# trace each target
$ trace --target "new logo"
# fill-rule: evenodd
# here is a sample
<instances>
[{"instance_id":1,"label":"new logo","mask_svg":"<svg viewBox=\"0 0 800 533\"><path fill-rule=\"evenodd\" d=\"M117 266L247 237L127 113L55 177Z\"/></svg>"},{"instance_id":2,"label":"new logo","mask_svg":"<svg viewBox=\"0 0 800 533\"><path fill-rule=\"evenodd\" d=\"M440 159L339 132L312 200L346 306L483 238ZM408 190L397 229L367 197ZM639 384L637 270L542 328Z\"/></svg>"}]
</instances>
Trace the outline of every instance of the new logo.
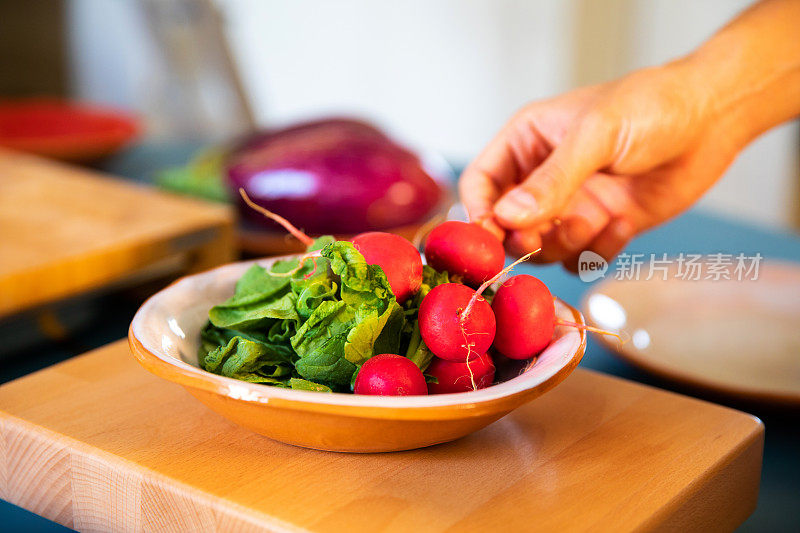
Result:
<instances>
[{"instance_id":1,"label":"new logo","mask_svg":"<svg viewBox=\"0 0 800 533\"><path fill-rule=\"evenodd\" d=\"M587 250L580 254L578 262L578 274L581 281L589 283L596 280L604 276L608 269L608 263L599 255L591 251Z\"/></svg>"}]
</instances>

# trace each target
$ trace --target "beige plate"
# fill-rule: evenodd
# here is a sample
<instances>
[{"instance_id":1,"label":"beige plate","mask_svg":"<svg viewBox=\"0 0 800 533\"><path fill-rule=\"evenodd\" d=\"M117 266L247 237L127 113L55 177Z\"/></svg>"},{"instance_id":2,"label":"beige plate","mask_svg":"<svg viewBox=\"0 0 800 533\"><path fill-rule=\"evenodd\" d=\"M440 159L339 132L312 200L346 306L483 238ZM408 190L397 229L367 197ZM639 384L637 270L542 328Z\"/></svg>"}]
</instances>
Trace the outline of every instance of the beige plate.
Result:
<instances>
[{"instance_id":1,"label":"beige plate","mask_svg":"<svg viewBox=\"0 0 800 533\"><path fill-rule=\"evenodd\" d=\"M552 343L534 360L516 365L498 365L498 373L506 380L487 388L464 393L424 396L384 397L291 390L244 382L206 372L198 367L197 354L200 328L206 323L208 308L232 295L236 280L252 265L252 261L231 264L203 273L185 277L150 298L137 312L130 327L129 340L133 354L142 365L155 374L181 385L212 409L238 424L279 441L317 449L356 452L370 452L412 449L453 440L484 427L557 385L577 366L584 352L586 339L584 331L569 327L558 327ZM580 312L556 300L557 315L563 319L583 324ZM276 260L257 261L265 267Z\"/></svg>"},{"instance_id":2,"label":"beige plate","mask_svg":"<svg viewBox=\"0 0 800 533\"><path fill-rule=\"evenodd\" d=\"M631 363L655 374L696 387L750 400L788 405L800 405L800 265L766 261L761 265L757 280L682 280L669 273L667 280L607 280L597 285L585 298L582 307L590 325L612 331L625 330L632 338L622 346L612 337L597 336L605 345Z\"/></svg>"}]
</instances>

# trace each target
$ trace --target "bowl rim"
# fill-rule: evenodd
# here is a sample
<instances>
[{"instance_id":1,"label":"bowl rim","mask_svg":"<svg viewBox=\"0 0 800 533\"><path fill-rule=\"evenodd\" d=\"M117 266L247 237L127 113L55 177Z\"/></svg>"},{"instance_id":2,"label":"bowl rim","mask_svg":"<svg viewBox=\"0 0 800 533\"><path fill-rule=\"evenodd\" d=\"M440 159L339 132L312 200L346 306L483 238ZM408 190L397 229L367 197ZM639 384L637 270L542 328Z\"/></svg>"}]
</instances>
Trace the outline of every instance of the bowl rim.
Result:
<instances>
[{"instance_id":1,"label":"bowl rim","mask_svg":"<svg viewBox=\"0 0 800 533\"><path fill-rule=\"evenodd\" d=\"M181 277L147 299L136 312L129 327L128 338L132 354L140 364L153 374L186 387L192 392L197 390L227 397L233 400L258 403L303 410L341 413L343 409L357 409L361 415L384 417L388 411L413 417L421 411L458 412L461 418L467 411L479 415L495 409L495 405L517 396L536 397L562 382L577 366L585 353L587 338L585 329L577 329L578 340L574 350L556 370L548 375L521 375L499 384L475 391L432 395L406 396L377 396L342 393L323 393L274 387L262 384L246 382L208 372L158 349L148 348L140 337L139 326L156 302L167 292L177 290L199 278L225 269L240 268L257 263L271 262L294 258L295 254L236 262ZM575 323L585 325L584 317L577 309L556 297L557 301L570 313Z\"/></svg>"}]
</instances>

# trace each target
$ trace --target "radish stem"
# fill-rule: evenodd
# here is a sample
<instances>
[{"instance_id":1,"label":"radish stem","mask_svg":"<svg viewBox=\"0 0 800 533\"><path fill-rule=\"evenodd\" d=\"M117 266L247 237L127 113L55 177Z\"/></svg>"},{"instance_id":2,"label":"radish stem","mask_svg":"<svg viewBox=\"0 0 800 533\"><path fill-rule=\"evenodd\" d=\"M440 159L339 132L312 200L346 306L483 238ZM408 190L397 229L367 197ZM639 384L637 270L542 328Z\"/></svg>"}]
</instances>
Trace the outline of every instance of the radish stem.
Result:
<instances>
[{"instance_id":1,"label":"radish stem","mask_svg":"<svg viewBox=\"0 0 800 533\"><path fill-rule=\"evenodd\" d=\"M476 291L461 314L461 321L464 321L471 311L478 297L490 286L497 281L500 277L509 272L517 265L527 260L532 256L542 250L539 248L521 257L513 263L499 272L494 276L483 283Z\"/></svg>"},{"instance_id":2,"label":"radish stem","mask_svg":"<svg viewBox=\"0 0 800 533\"><path fill-rule=\"evenodd\" d=\"M243 188L239 188L239 193L247 205L251 208L281 225L290 233L307 247L311 246L314 242L314 240L296 227L283 217L253 202L249 197Z\"/></svg>"}]
</instances>

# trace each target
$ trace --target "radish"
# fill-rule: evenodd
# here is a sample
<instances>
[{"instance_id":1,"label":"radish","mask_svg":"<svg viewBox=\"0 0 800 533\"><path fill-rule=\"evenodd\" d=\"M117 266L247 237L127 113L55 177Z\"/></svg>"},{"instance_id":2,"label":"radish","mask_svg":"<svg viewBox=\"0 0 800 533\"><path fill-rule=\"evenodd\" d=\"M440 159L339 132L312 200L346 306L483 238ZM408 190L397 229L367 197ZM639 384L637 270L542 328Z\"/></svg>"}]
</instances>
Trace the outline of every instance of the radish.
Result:
<instances>
[{"instance_id":1,"label":"radish","mask_svg":"<svg viewBox=\"0 0 800 533\"><path fill-rule=\"evenodd\" d=\"M368 232L358 235L352 239L353 245L364 257L368 264L372 264L380 266L386 276L397 302L401 304L418 291L422 282L423 264L418 250L406 239L398 235L382 232Z\"/></svg>"},{"instance_id":2,"label":"radish","mask_svg":"<svg viewBox=\"0 0 800 533\"><path fill-rule=\"evenodd\" d=\"M531 358L539 353L551 343L556 325L571 327L614 337L622 344L626 342L624 334L604 330L557 318L555 314L554 298L544 283L530 275L522 274L510 278L502 284L494 296L491 306L495 314L497 330L493 346L495 350L509 358L518 360Z\"/></svg>"},{"instance_id":3,"label":"radish","mask_svg":"<svg viewBox=\"0 0 800 533\"><path fill-rule=\"evenodd\" d=\"M468 362L456 361L448 361L438 358L434 358L427 370L427 374L437 378L438 383L428 383L429 394L435 394L465 392L485 388L493 383L495 372L495 368L492 358L487 352L473 359Z\"/></svg>"},{"instance_id":4,"label":"radish","mask_svg":"<svg viewBox=\"0 0 800 533\"><path fill-rule=\"evenodd\" d=\"M422 339L434 355L449 361L465 361L486 352L492 344L496 327L494 313L486 300L479 296L474 298L477 292L460 283L446 283L433 288L425 297L420 306L418 317ZM473 301L469 311L464 312Z\"/></svg>"},{"instance_id":5,"label":"radish","mask_svg":"<svg viewBox=\"0 0 800 533\"><path fill-rule=\"evenodd\" d=\"M553 297L543 282L533 276L522 274L510 278L504 282L496 292L491 306L495 314L497 325L497 333L494 340L494 349L512 359L527 359L539 353L549 344L553 336L556 322L554 302Z\"/></svg>"},{"instance_id":6,"label":"radish","mask_svg":"<svg viewBox=\"0 0 800 533\"><path fill-rule=\"evenodd\" d=\"M491 232L476 224L457 221L447 221L435 227L427 237L424 253L428 264L440 271L446 271L457 281L461 280L468 285L476 287L502 270L505 260L503 245Z\"/></svg>"},{"instance_id":7,"label":"radish","mask_svg":"<svg viewBox=\"0 0 800 533\"><path fill-rule=\"evenodd\" d=\"M363 364L356 377L354 387L354 394L390 396L428 395L428 391L426 381L422 372L416 364L406 357L394 354L382 354L371 357Z\"/></svg>"},{"instance_id":8,"label":"radish","mask_svg":"<svg viewBox=\"0 0 800 533\"><path fill-rule=\"evenodd\" d=\"M476 291L458 283L448 283L437 286L426 295L419 308L418 319L422 339L433 354L445 360L466 362L478 355L486 352L492 344L496 331L496 321L491 307L481 295L489 286L520 263L525 261L541 250L538 249L523 256L485 281Z\"/></svg>"}]
</instances>

